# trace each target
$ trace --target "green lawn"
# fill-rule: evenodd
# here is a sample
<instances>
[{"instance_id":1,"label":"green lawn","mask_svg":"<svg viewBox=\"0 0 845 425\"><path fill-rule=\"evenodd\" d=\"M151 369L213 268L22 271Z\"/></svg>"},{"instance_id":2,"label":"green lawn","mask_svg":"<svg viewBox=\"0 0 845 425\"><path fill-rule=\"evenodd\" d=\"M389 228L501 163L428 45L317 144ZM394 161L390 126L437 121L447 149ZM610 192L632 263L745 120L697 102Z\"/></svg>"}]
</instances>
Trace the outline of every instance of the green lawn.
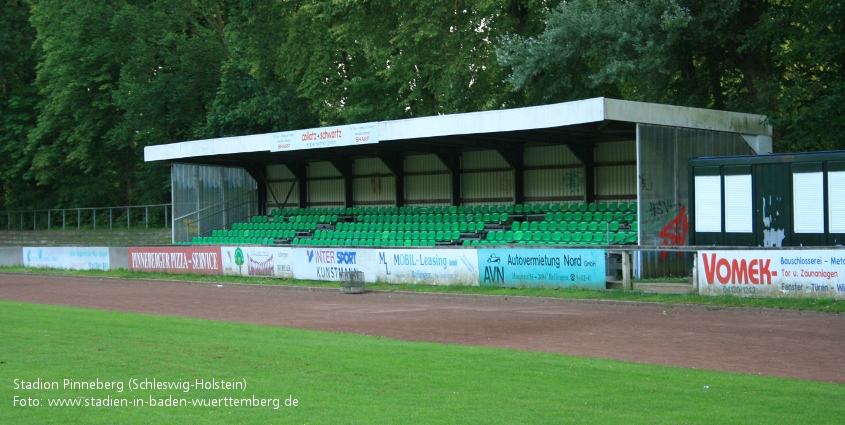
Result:
<instances>
[{"instance_id":1,"label":"green lawn","mask_svg":"<svg viewBox=\"0 0 845 425\"><path fill-rule=\"evenodd\" d=\"M845 423L845 385L667 367L539 353L454 345L405 342L382 338L251 325L0 301L0 420L9 424L80 423L363 423L497 423L510 424L541 423L761 423ZM49 407L49 398L95 402L106 397L148 401L151 396L157 399L260 398L280 399L281 408L265 407ZM131 379L195 384L197 379L247 383L245 390L129 390ZM83 381L122 381L123 391L63 389L64 379ZM59 383L59 390L15 390L15 380L39 380ZM40 407L14 407L14 397L40 399ZM286 398L298 399L298 407L284 407Z\"/></svg>"},{"instance_id":2,"label":"green lawn","mask_svg":"<svg viewBox=\"0 0 845 425\"><path fill-rule=\"evenodd\" d=\"M718 296L703 296L696 293L682 294L662 294L617 290L599 291L576 289L550 289L508 288L469 286L442 286L405 284L367 283L367 290L453 293L513 296L529 296L580 299L600 299L626 301L657 302L669 305L676 304L686 304L707 305L721 307L743 307L806 310L837 313L845 313L845 302L832 299L807 299L785 298L772 299L762 298L744 298L730 295ZM0 273L20 273L127 278L182 280L206 282L256 284L296 286L327 287L338 288L338 282L328 282L265 278L225 276L212 276L139 272L123 270L107 271L82 271L26 268L22 267L0 267Z\"/></svg>"}]
</instances>

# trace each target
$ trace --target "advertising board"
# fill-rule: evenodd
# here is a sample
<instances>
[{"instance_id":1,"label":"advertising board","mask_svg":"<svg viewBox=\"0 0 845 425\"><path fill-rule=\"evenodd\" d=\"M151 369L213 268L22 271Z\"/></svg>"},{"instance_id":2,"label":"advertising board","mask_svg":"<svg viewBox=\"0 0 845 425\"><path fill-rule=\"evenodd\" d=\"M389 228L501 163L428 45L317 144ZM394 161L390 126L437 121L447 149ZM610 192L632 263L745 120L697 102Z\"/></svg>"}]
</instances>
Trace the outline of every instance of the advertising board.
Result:
<instances>
[{"instance_id":1,"label":"advertising board","mask_svg":"<svg viewBox=\"0 0 845 425\"><path fill-rule=\"evenodd\" d=\"M295 279L330 281L339 281L341 271L364 271L366 282L375 282L375 276L372 272L374 263L372 250L343 248L292 248L292 256L293 274ZM361 265L368 263L369 274Z\"/></svg>"},{"instance_id":2,"label":"advertising board","mask_svg":"<svg viewBox=\"0 0 845 425\"><path fill-rule=\"evenodd\" d=\"M283 278L293 278L292 261L292 248L262 247L237 247L225 246L221 248L223 275Z\"/></svg>"},{"instance_id":3,"label":"advertising board","mask_svg":"<svg viewBox=\"0 0 845 425\"><path fill-rule=\"evenodd\" d=\"M479 282L483 286L528 287L578 287L599 290L606 290L606 266L605 251L598 249L478 249Z\"/></svg>"},{"instance_id":4,"label":"advertising board","mask_svg":"<svg viewBox=\"0 0 845 425\"><path fill-rule=\"evenodd\" d=\"M372 122L359 124L345 125L272 133L271 140L270 152L280 152L306 149L327 148L342 146L378 143L378 123Z\"/></svg>"},{"instance_id":5,"label":"advertising board","mask_svg":"<svg viewBox=\"0 0 845 425\"><path fill-rule=\"evenodd\" d=\"M697 269L699 293L703 295L724 295L729 294L750 297L765 297L824 298L845 299L845 250L738 250L734 251L698 251Z\"/></svg>"},{"instance_id":6,"label":"advertising board","mask_svg":"<svg viewBox=\"0 0 845 425\"><path fill-rule=\"evenodd\" d=\"M24 267L52 268L80 270L110 270L109 250L107 247L22 247Z\"/></svg>"},{"instance_id":7,"label":"advertising board","mask_svg":"<svg viewBox=\"0 0 845 425\"><path fill-rule=\"evenodd\" d=\"M366 274L372 275L377 282L440 285L468 285L479 286L477 255L473 249L371 249L361 255L359 264Z\"/></svg>"},{"instance_id":8,"label":"advertising board","mask_svg":"<svg viewBox=\"0 0 845 425\"><path fill-rule=\"evenodd\" d=\"M184 273L218 275L222 274L221 247L202 246L204 247L134 247L128 249L129 270L162 272L171 273Z\"/></svg>"}]
</instances>

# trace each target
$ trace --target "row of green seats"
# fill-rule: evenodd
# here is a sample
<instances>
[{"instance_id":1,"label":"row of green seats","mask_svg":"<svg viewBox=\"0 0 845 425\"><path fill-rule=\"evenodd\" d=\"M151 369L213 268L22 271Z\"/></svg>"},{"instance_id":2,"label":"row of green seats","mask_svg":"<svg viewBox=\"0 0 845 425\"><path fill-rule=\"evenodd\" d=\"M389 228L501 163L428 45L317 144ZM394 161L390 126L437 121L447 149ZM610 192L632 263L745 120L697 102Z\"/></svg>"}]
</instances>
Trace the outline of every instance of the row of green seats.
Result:
<instances>
[{"instance_id":1,"label":"row of green seats","mask_svg":"<svg viewBox=\"0 0 845 425\"><path fill-rule=\"evenodd\" d=\"M307 238L298 238L293 240L293 245L322 246L344 246L385 247L432 247L436 246L436 240L399 240L377 239L329 239Z\"/></svg>"},{"instance_id":2,"label":"row of green seats","mask_svg":"<svg viewBox=\"0 0 845 425\"><path fill-rule=\"evenodd\" d=\"M306 215L388 215L462 213L500 213L504 212L521 214L541 213L563 211L624 211L636 212L637 206L636 202L602 202L582 203L576 202L574 203L548 203L526 204L504 204L460 206L376 206L342 207L285 208L272 210L270 215L274 216L278 215L288 217Z\"/></svg>"},{"instance_id":3,"label":"row of green seats","mask_svg":"<svg viewBox=\"0 0 845 425\"><path fill-rule=\"evenodd\" d=\"M391 231L425 231L423 230L434 231L447 230L465 232L474 232L483 231L486 226L484 222L469 222L435 223L431 222L427 223L363 223L341 222L336 225L335 230L349 230L366 231L371 230L382 231L386 230Z\"/></svg>"},{"instance_id":4,"label":"row of green seats","mask_svg":"<svg viewBox=\"0 0 845 425\"><path fill-rule=\"evenodd\" d=\"M460 239L461 235L460 231L397 231L376 231L372 230L368 231L319 230L314 233L314 238L325 239L374 239L403 240L407 239L412 240L420 239L424 240L447 241L454 241Z\"/></svg>"},{"instance_id":5,"label":"row of green seats","mask_svg":"<svg viewBox=\"0 0 845 425\"><path fill-rule=\"evenodd\" d=\"M338 215L304 215L289 217L280 216L276 215L278 216L273 216L273 222L294 222L317 223L329 223L336 222L340 219Z\"/></svg>"},{"instance_id":6,"label":"row of green seats","mask_svg":"<svg viewBox=\"0 0 845 425\"><path fill-rule=\"evenodd\" d=\"M262 229L258 230L216 230L212 232L212 236L217 237L256 237L291 238L295 236L297 230L293 229Z\"/></svg>"},{"instance_id":7,"label":"row of green seats","mask_svg":"<svg viewBox=\"0 0 845 425\"><path fill-rule=\"evenodd\" d=\"M595 232L585 231L587 232L551 231L516 231L509 230L505 231L492 231L487 233L484 240L493 241L503 241L507 243L511 243L523 241L564 242L573 242L577 243L582 242L595 242L598 244L612 244L635 243L637 236L637 231L603 232L599 231Z\"/></svg>"},{"instance_id":8,"label":"row of green seats","mask_svg":"<svg viewBox=\"0 0 845 425\"><path fill-rule=\"evenodd\" d=\"M260 237L243 237L214 236L210 237L194 237L191 243L194 244L230 245L269 245L274 243L274 239L270 237L258 238Z\"/></svg>"},{"instance_id":9,"label":"row of green seats","mask_svg":"<svg viewBox=\"0 0 845 425\"><path fill-rule=\"evenodd\" d=\"M312 208L295 208L273 209L270 214L272 216L284 216L313 215L346 215L351 213L351 208L339 207L328 207L324 208L318 207Z\"/></svg>"},{"instance_id":10,"label":"row of green seats","mask_svg":"<svg viewBox=\"0 0 845 425\"><path fill-rule=\"evenodd\" d=\"M405 215L360 215L356 217L356 221L366 223L376 223L395 222L399 223L424 222L449 222L472 221L490 223L501 223L509 220L509 213L493 213L447 214L427 214Z\"/></svg>"},{"instance_id":11,"label":"row of green seats","mask_svg":"<svg viewBox=\"0 0 845 425\"><path fill-rule=\"evenodd\" d=\"M317 230L318 223L314 222L310 223L274 222L269 222L265 223L235 223L231 226L233 230L286 230L309 231Z\"/></svg>"},{"instance_id":12,"label":"row of green seats","mask_svg":"<svg viewBox=\"0 0 845 425\"><path fill-rule=\"evenodd\" d=\"M618 211L625 212L637 212L637 202L625 203L627 202L594 202L592 203L569 203L551 204L547 203L543 204L521 205L516 205L513 212L519 214L541 214L549 212L565 212L569 211L576 212L602 212L609 211L614 212Z\"/></svg>"},{"instance_id":13,"label":"row of green seats","mask_svg":"<svg viewBox=\"0 0 845 425\"><path fill-rule=\"evenodd\" d=\"M513 222L510 230L535 231L554 231L559 230L563 231L567 230L571 232L574 231L609 231L616 232L621 228L621 223L617 221L604 221L580 222L572 221L568 222L564 221L535 221L531 222ZM631 230L636 231L638 227L637 221L629 224Z\"/></svg>"},{"instance_id":14,"label":"row of green seats","mask_svg":"<svg viewBox=\"0 0 845 425\"><path fill-rule=\"evenodd\" d=\"M532 241L523 241L515 242L479 240L464 240L461 246L494 246L498 245L503 246L516 244L522 246L540 245L553 246L598 246L607 245L597 241L589 242L584 241L576 242Z\"/></svg>"},{"instance_id":15,"label":"row of green seats","mask_svg":"<svg viewBox=\"0 0 845 425\"><path fill-rule=\"evenodd\" d=\"M559 212L549 212L545 214L545 220L550 221L573 221L577 222L606 221L622 221L633 222L637 221L637 215L633 212L623 212L619 211L613 212L608 211L602 212L597 211L595 212L582 212L578 211L574 212L570 211L564 212L557 211Z\"/></svg>"}]
</instances>

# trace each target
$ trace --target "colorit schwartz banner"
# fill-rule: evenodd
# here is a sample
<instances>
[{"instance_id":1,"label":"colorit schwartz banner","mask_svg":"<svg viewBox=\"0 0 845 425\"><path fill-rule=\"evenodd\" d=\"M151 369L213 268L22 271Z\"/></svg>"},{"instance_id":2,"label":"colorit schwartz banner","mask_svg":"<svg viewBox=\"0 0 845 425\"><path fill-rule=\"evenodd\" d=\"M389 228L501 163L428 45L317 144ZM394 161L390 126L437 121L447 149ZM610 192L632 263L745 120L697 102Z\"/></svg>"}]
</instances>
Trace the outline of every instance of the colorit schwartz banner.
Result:
<instances>
[{"instance_id":1,"label":"colorit schwartz banner","mask_svg":"<svg viewBox=\"0 0 845 425\"><path fill-rule=\"evenodd\" d=\"M378 143L379 139L378 132L378 122L335 126L312 129L289 131L272 134L270 152L277 152L321 148Z\"/></svg>"},{"instance_id":2,"label":"colorit schwartz banner","mask_svg":"<svg viewBox=\"0 0 845 425\"><path fill-rule=\"evenodd\" d=\"M174 273L184 273L218 275L222 274L221 247L138 247L128 248L129 266L130 270Z\"/></svg>"},{"instance_id":3,"label":"colorit schwartz banner","mask_svg":"<svg viewBox=\"0 0 845 425\"><path fill-rule=\"evenodd\" d=\"M257 276L279 278L293 278L292 261L292 248L262 247L235 247L227 246L221 248L223 274L235 276Z\"/></svg>"},{"instance_id":4,"label":"colorit schwartz banner","mask_svg":"<svg viewBox=\"0 0 845 425\"><path fill-rule=\"evenodd\" d=\"M757 250L739 250L737 251L699 251L697 268L699 292L704 295L721 295L730 294L749 297L767 297L824 298L845 299L845 250L779 250L775 251Z\"/></svg>"},{"instance_id":5,"label":"colorit schwartz banner","mask_svg":"<svg viewBox=\"0 0 845 425\"><path fill-rule=\"evenodd\" d=\"M478 249L479 278L481 286L532 287L578 287L599 290L606 290L606 262L604 249L579 249L575 250L559 249Z\"/></svg>"}]
</instances>

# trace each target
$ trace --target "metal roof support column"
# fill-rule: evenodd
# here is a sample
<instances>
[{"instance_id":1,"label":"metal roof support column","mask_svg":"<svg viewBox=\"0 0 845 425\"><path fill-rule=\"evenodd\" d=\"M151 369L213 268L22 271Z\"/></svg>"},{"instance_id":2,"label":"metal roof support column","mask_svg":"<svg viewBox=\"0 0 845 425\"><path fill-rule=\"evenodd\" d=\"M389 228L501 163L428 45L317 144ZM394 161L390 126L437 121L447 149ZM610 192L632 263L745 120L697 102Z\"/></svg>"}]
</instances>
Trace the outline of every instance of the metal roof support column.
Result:
<instances>
[{"instance_id":1,"label":"metal roof support column","mask_svg":"<svg viewBox=\"0 0 845 425\"><path fill-rule=\"evenodd\" d=\"M344 178L345 198L344 202L346 207L351 207L354 203L354 187L353 164L353 160L335 160L330 161L331 163Z\"/></svg>"},{"instance_id":2,"label":"metal roof support column","mask_svg":"<svg viewBox=\"0 0 845 425\"><path fill-rule=\"evenodd\" d=\"M257 198L259 210L259 215L263 215L266 214L268 198L267 197L267 192L268 186L265 175L265 170L263 167L252 165L241 165L256 182L257 186Z\"/></svg>"},{"instance_id":3,"label":"metal roof support column","mask_svg":"<svg viewBox=\"0 0 845 425\"><path fill-rule=\"evenodd\" d=\"M569 143L565 144L570 150L579 160L584 166L584 175L585 195L584 200L587 204L595 201L595 153L595 144L591 142L577 144Z\"/></svg>"},{"instance_id":4,"label":"metal roof support column","mask_svg":"<svg viewBox=\"0 0 845 425\"><path fill-rule=\"evenodd\" d=\"M461 171L460 167L461 161L461 152L456 149L447 153L440 152L436 153L438 158L451 173L451 183L452 189L451 204L458 207L462 202L461 195Z\"/></svg>"},{"instance_id":5,"label":"metal roof support column","mask_svg":"<svg viewBox=\"0 0 845 425\"><path fill-rule=\"evenodd\" d=\"M380 156L381 161L391 170L395 177L395 202L397 207L404 206L405 193L404 182L404 157L400 155L392 155L388 156Z\"/></svg>"},{"instance_id":6,"label":"metal roof support column","mask_svg":"<svg viewBox=\"0 0 845 425\"><path fill-rule=\"evenodd\" d=\"M524 155L524 149L513 149L501 148L496 150L502 157L514 170L514 204L523 204L525 200Z\"/></svg>"},{"instance_id":7,"label":"metal roof support column","mask_svg":"<svg viewBox=\"0 0 845 425\"><path fill-rule=\"evenodd\" d=\"M296 163L286 163L284 164L296 178L299 186L299 207L303 208L307 207L307 199L308 194L307 189L307 164L303 162L298 162Z\"/></svg>"}]
</instances>

